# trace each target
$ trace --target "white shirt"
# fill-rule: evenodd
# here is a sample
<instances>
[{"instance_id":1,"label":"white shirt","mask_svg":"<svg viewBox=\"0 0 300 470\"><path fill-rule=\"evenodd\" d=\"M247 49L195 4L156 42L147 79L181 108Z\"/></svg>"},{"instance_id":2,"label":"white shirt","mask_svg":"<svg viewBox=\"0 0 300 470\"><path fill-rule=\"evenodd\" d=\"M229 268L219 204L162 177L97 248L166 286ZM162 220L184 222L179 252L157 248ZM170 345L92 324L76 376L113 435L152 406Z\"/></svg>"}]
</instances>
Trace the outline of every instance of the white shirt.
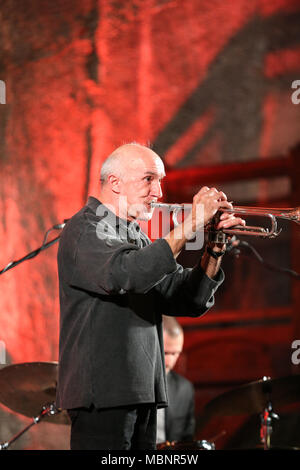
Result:
<instances>
[{"instance_id":1,"label":"white shirt","mask_svg":"<svg viewBox=\"0 0 300 470\"><path fill-rule=\"evenodd\" d=\"M156 443L162 443L166 441L165 424L165 408L161 408L157 409L157 430Z\"/></svg>"}]
</instances>

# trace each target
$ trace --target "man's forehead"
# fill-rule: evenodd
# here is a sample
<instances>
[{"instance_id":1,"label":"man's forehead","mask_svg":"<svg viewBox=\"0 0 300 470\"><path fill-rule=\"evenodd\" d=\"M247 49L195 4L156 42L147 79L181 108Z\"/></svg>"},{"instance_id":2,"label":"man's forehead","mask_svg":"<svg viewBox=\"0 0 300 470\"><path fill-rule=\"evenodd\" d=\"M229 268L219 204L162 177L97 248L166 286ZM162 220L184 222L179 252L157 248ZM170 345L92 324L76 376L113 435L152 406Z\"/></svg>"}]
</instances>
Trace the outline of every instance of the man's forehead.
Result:
<instances>
[{"instance_id":1,"label":"man's forehead","mask_svg":"<svg viewBox=\"0 0 300 470\"><path fill-rule=\"evenodd\" d=\"M137 155L133 157L129 157L128 165L130 169L140 172L144 174L151 174L161 176L159 177L165 176L165 171L163 162L160 157L154 154L153 155Z\"/></svg>"}]
</instances>

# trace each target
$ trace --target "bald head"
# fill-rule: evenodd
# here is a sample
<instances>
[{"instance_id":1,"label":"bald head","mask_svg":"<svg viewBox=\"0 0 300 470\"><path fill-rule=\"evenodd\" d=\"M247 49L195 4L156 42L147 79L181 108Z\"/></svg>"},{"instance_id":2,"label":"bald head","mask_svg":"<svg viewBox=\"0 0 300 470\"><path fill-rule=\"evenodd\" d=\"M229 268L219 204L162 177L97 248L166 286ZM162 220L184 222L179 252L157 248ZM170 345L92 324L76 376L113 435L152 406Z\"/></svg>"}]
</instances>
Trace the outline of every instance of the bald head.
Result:
<instances>
[{"instance_id":1,"label":"bald head","mask_svg":"<svg viewBox=\"0 0 300 470\"><path fill-rule=\"evenodd\" d=\"M163 329L164 333L173 338L183 335L183 330L181 326L178 322L175 317L167 316L163 316Z\"/></svg>"},{"instance_id":2,"label":"bald head","mask_svg":"<svg viewBox=\"0 0 300 470\"><path fill-rule=\"evenodd\" d=\"M100 180L102 185L107 183L110 175L113 174L121 178L126 178L128 170L134 170L138 168L145 160L156 159L161 159L158 155L148 147L144 145L137 143L129 143L121 146L115 149L106 159L103 164L101 169Z\"/></svg>"},{"instance_id":3,"label":"bald head","mask_svg":"<svg viewBox=\"0 0 300 470\"><path fill-rule=\"evenodd\" d=\"M148 220L152 217L153 211L151 203L156 202L162 196L161 187L161 181L165 174L164 165L161 158L153 151L149 148L143 145L136 143L132 143L122 145L112 152L102 165L101 174L101 181L100 200L105 204L113 207L116 214L121 217L130 220L139 219L144 220Z\"/></svg>"},{"instance_id":4,"label":"bald head","mask_svg":"<svg viewBox=\"0 0 300 470\"><path fill-rule=\"evenodd\" d=\"M181 326L174 317L163 316L163 332L164 344L165 360L165 364L166 372L168 373L174 368L179 357L182 351L184 339L183 330Z\"/></svg>"}]
</instances>

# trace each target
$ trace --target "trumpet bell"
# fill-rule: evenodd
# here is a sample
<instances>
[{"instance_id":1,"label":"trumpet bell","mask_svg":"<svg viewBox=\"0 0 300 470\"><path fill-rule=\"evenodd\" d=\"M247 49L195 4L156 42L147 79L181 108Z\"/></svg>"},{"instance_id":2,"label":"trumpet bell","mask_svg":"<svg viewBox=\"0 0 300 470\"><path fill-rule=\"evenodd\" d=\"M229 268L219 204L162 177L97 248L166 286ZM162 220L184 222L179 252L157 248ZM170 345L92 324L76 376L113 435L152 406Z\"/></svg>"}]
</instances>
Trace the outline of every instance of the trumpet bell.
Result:
<instances>
[{"instance_id":1,"label":"trumpet bell","mask_svg":"<svg viewBox=\"0 0 300 470\"><path fill-rule=\"evenodd\" d=\"M279 208L256 207L244 206L234 206L233 209L224 209L224 212L228 212L245 216L253 216L264 217L268 219L271 225L269 230L268 228L247 226L235 227L231 229L222 230L227 234L250 235L268 238L275 238L282 232L282 228L278 230L277 222L277 218L285 219L291 221L295 221L298 225L300 222L300 207L283 209Z\"/></svg>"}]
</instances>

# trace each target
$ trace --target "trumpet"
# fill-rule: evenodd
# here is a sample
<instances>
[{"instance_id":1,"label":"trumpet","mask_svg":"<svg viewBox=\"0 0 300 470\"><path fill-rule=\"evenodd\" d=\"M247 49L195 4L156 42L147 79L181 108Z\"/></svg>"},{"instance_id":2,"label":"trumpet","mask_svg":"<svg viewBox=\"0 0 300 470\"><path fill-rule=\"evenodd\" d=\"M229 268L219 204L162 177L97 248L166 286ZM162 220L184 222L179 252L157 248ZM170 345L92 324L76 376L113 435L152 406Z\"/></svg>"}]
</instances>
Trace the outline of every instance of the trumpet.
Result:
<instances>
[{"instance_id":1,"label":"trumpet","mask_svg":"<svg viewBox=\"0 0 300 470\"><path fill-rule=\"evenodd\" d=\"M282 229L278 229L277 219L280 218L295 222L300 225L300 206L295 208L283 208L285 209L277 208L259 207L243 206L233 206L232 210L225 208L219 210L213 220L205 228L206 231L215 231L215 227L219 219L219 215L223 212L227 212L245 216L255 216L267 218L270 223L270 228L259 226L244 226L238 225L232 228L222 229L221 232L230 235L248 235L265 238L275 238L281 233ZM154 208L164 208L168 210L172 213L172 219L175 226L179 225L178 218L178 214L186 208L192 208L192 204L183 204L153 203L150 205Z\"/></svg>"}]
</instances>

